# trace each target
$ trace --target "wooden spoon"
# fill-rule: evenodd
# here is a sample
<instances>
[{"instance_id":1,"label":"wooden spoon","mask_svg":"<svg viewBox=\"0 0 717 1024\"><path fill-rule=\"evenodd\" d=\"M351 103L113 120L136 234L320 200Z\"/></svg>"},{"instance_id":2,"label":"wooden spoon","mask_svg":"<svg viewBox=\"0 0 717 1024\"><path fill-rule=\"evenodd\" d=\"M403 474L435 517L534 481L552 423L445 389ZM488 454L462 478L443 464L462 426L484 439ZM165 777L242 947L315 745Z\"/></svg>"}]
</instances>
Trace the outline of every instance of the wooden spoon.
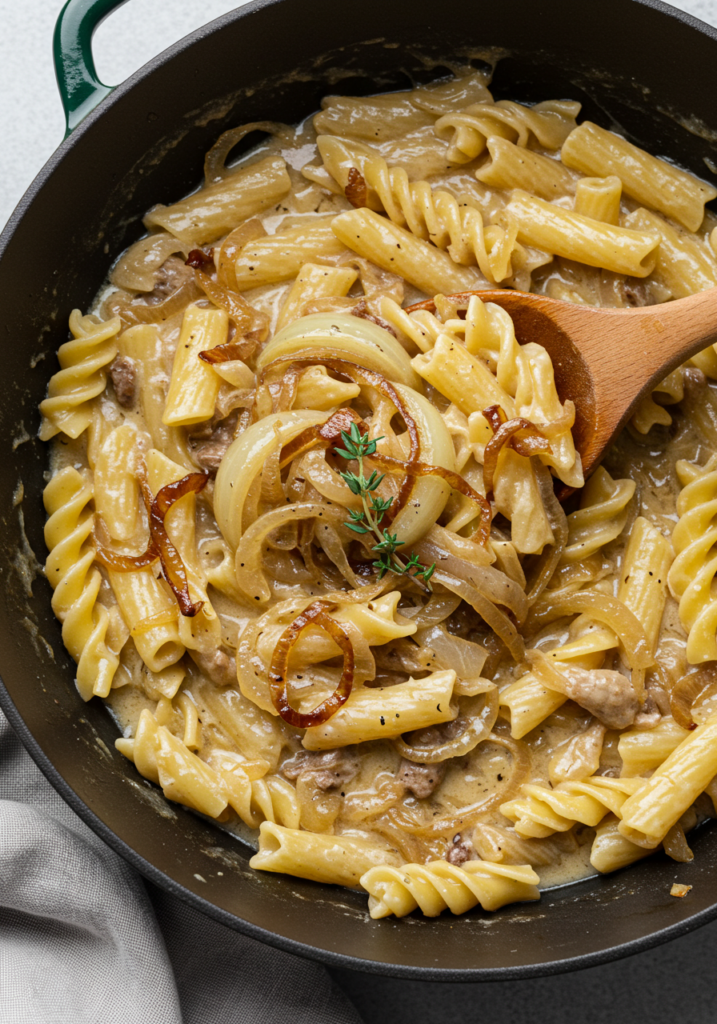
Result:
<instances>
[{"instance_id":1,"label":"wooden spoon","mask_svg":"<svg viewBox=\"0 0 717 1024\"><path fill-rule=\"evenodd\" d=\"M604 452L634 412L640 400L673 370L687 359L717 340L717 287L676 301L628 310L590 307L511 290L488 290L448 296L449 301L465 302L473 294L478 294L483 301L496 303L511 315L519 343L535 342L543 346L552 358L557 389L561 402L571 398L577 407L573 436L586 476L597 466ZM410 309L436 309L433 300L414 304Z\"/></svg>"}]
</instances>

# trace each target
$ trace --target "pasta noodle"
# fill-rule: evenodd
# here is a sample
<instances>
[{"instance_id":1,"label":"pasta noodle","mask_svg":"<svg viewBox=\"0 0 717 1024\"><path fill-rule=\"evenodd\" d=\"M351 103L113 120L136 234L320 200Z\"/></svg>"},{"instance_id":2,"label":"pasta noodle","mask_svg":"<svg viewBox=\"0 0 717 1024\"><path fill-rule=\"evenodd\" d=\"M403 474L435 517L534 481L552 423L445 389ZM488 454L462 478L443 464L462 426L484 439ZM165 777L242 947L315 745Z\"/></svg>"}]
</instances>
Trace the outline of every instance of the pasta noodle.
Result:
<instances>
[{"instance_id":1,"label":"pasta noodle","mask_svg":"<svg viewBox=\"0 0 717 1024\"><path fill-rule=\"evenodd\" d=\"M456 914L539 898L539 888L628 866L660 846L677 862L691 859L686 833L705 817L717 774L716 609L717 360L711 347L657 385L587 482L573 435L577 410L545 348L517 334L509 314L480 293L503 286L583 303L624 308L678 298L717 285L717 245L703 207L716 190L589 121L578 124L579 104L565 99L529 105L492 98L487 75L477 71L403 92L369 97L327 96L315 117L296 128L264 121L231 129L208 152L202 188L146 214L147 235L120 257L87 316L76 310L42 409L41 439L53 441L45 502L48 581L81 698L105 698L122 730L115 746L145 781L255 847L251 867L364 891L372 917ZM267 136L260 149L227 167L233 146L257 129Z\"/></svg>"},{"instance_id":2,"label":"pasta noodle","mask_svg":"<svg viewBox=\"0 0 717 1024\"><path fill-rule=\"evenodd\" d=\"M435 917L447 908L454 914L462 914L478 904L485 910L493 911L510 902L538 899L537 883L539 878L529 866L515 867L474 861L465 867L457 867L441 860L424 865L408 864L400 868L376 867L369 870L361 879L362 886L370 893L369 906L371 917L377 919L393 914L397 917L403 917L419 907L425 916Z\"/></svg>"},{"instance_id":3,"label":"pasta noodle","mask_svg":"<svg viewBox=\"0 0 717 1024\"><path fill-rule=\"evenodd\" d=\"M623 807L619 830L624 837L645 848L653 848L662 842L670 829L690 807L698 795L704 791L717 772L717 759L715 739L717 732L717 716L713 715L682 741L646 782L642 783Z\"/></svg>"},{"instance_id":4,"label":"pasta noodle","mask_svg":"<svg viewBox=\"0 0 717 1024\"><path fill-rule=\"evenodd\" d=\"M585 122L572 131L563 144L561 158L564 164L585 174L603 177L614 175L620 178L624 191L639 202L672 217L691 231L698 231L704 215L704 204L717 196L716 190L676 167L645 152L614 133L603 129L591 122Z\"/></svg>"},{"instance_id":5,"label":"pasta noodle","mask_svg":"<svg viewBox=\"0 0 717 1024\"><path fill-rule=\"evenodd\" d=\"M713 524L715 488L717 484L717 468L714 457L702 469L685 461L677 463L678 478L683 486L677 502L677 511L680 517L672 536L675 558L668 576L671 591L679 601L680 620L688 634L686 652L687 660L693 665L717 659L717 600L712 595L712 583L717 567L717 562L712 551L717 535Z\"/></svg>"},{"instance_id":6,"label":"pasta noodle","mask_svg":"<svg viewBox=\"0 0 717 1024\"><path fill-rule=\"evenodd\" d=\"M253 242L242 248L235 265L235 277L237 288L243 290L290 280L296 276L306 262L331 264L346 253L346 248L333 232L331 218L318 218L263 239Z\"/></svg>"},{"instance_id":7,"label":"pasta noodle","mask_svg":"<svg viewBox=\"0 0 717 1024\"><path fill-rule=\"evenodd\" d=\"M117 354L116 338L121 326L119 319L115 318L104 323L90 316L83 317L76 309L70 319L70 329L74 339L66 343L57 351L61 369L52 377L48 389L48 396L41 404L40 409L43 419L40 431L40 438L46 441L61 432L72 439L77 438L89 425L92 415L92 401L105 390L107 381L106 368L114 359Z\"/></svg>"},{"instance_id":8,"label":"pasta noodle","mask_svg":"<svg viewBox=\"0 0 717 1024\"><path fill-rule=\"evenodd\" d=\"M289 191L291 185L284 161L280 157L270 156L251 165L239 169L217 182L210 183L193 195L169 207L157 206L144 218L147 228L161 227L189 245L202 245L215 240L228 232L238 223L249 218L273 205Z\"/></svg>"},{"instance_id":9,"label":"pasta noodle","mask_svg":"<svg viewBox=\"0 0 717 1024\"><path fill-rule=\"evenodd\" d=\"M428 181L409 182L407 172L401 167L390 168L385 160L367 146L356 147L339 138L319 137L317 144L327 170L343 189L347 187L350 174L358 168L367 188L366 203L386 215L397 228L407 228L414 240L402 232L379 230L381 222L372 217L370 211L337 218L334 230L346 245L387 269L399 273L423 292L452 291L478 286L466 273L461 277L451 264L439 259L424 246L417 245L415 240L429 241L439 249L449 251L452 262L464 265L477 265L485 280L492 284L511 278L527 261L526 252L515 245L515 230L505 230L496 225L485 227L481 210L467 195L457 199L449 192L432 190ZM555 177L560 178L560 165L550 161L544 162L555 167ZM535 163L544 158L529 153ZM523 176L531 177L531 168Z\"/></svg>"},{"instance_id":10,"label":"pasta noodle","mask_svg":"<svg viewBox=\"0 0 717 1024\"><path fill-rule=\"evenodd\" d=\"M637 778L615 779L598 776L584 780L564 782L551 789L542 786L530 784L522 787L522 794L519 799L501 805L501 814L515 822L516 832L527 838L544 838L560 831L567 831L576 821L594 828L609 811L619 817L622 808L629 798L645 786L644 780Z\"/></svg>"},{"instance_id":11,"label":"pasta noodle","mask_svg":"<svg viewBox=\"0 0 717 1024\"><path fill-rule=\"evenodd\" d=\"M77 687L84 700L90 700L93 695L107 697L119 663L117 654L107 646L107 637L110 621L109 610L97 601L102 581L99 571L93 567L95 552L91 544L93 518L88 505L94 496L87 480L71 467L67 467L55 475L44 490L44 504L49 517L45 529L45 539L49 552L45 573L53 589L52 609L62 623L63 642L77 663Z\"/></svg>"},{"instance_id":12,"label":"pasta noodle","mask_svg":"<svg viewBox=\"0 0 717 1024\"><path fill-rule=\"evenodd\" d=\"M529 107L510 101L500 101L494 105L487 103L476 103L458 112L445 115L436 122L435 129L438 134L445 137L453 133L447 152L448 159L456 163L468 162L480 154L486 147L491 137L504 137L525 149L533 139L551 151L559 148L575 123L574 119L579 111L579 105L570 101L548 101Z\"/></svg>"},{"instance_id":13,"label":"pasta noodle","mask_svg":"<svg viewBox=\"0 0 717 1024\"><path fill-rule=\"evenodd\" d=\"M655 268L660 240L658 233L618 227L554 205L516 189L505 211L506 217L514 219L518 226L517 237L520 242L584 264L638 277L647 277Z\"/></svg>"}]
</instances>

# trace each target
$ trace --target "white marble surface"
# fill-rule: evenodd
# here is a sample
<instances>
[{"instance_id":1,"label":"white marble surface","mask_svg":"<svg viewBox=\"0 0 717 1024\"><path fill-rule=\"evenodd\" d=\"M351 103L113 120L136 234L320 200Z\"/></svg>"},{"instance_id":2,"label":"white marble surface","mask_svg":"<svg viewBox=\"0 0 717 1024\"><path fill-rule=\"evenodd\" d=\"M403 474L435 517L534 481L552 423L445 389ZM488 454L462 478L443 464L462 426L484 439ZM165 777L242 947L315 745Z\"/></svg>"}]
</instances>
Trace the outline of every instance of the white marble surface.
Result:
<instances>
[{"instance_id":1,"label":"white marble surface","mask_svg":"<svg viewBox=\"0 0 717 1024\"><path fill-rule=\"evenodd\" d=\"M0 227L4 225L18 201L37 173L64 138L64 116L56 85L52 55L53 26L65 0L0 0L0 191ZM130 0L99 27L94 40L95 61L101 80L112 86L120 83L159 52L204 24L243 5L241 0Z\"/></svg>"},{"instance_id":2,"label":"white marble surface","mask_svg":"<svg viewBox=\"0 0 717 1024\"><path fill-rule=\"evenodd\" d=\"M64 121L55 83L52 59L52 36L55 20L62 6L61 0L0 0L0 204L0 227L4 224L32 179L62 140ZM234 0L128 0L127 4L105 21L96 34L94 48L96 63L101 79L109 84L118 84L163 49L205 23L243 4ZM717 26L717 0L678 0L673 5ZM600 0L575 0L576 3L596 3Z\"/></svg>"}]
</instances>

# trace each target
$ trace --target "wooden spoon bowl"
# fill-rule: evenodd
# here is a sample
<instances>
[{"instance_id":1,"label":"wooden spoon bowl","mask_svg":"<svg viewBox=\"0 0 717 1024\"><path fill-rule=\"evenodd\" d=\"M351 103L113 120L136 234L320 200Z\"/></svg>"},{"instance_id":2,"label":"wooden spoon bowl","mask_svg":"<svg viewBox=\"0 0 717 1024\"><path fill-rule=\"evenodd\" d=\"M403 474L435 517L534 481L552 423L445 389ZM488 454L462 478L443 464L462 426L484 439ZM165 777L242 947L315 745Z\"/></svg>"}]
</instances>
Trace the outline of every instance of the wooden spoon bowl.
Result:
<instances>
[{"instance_id":1,"label":"wooden spoon bowl","mask_svg":"<svg viewBox=\"0 0 717 1024\"><path fill-rule=\"evenodd\" d=\"M573 436L586 476L597 466L607 448L634 412L641 399L679 365L717 339L717 291L716 287L682 299L658 305L631 309L607 309L574 304L538 295L509 290L476 291L449 296L450 301L465 301L473 294L506 310L512 318L518 343L534 342L543 346L551 357L560 401L571 399L577 408ZM409 308L435 309L435 304L429 300Z\"/></svg>"}]
</instances>

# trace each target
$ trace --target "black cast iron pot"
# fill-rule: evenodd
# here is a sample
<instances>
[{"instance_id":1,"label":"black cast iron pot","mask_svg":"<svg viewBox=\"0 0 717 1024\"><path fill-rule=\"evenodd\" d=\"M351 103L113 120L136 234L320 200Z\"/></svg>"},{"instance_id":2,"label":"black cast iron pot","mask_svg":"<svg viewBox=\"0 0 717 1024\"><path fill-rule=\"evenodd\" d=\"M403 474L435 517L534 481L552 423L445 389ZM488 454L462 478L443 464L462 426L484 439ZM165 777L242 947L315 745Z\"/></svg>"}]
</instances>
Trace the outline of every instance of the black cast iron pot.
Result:
<instances>
[{"instance_id":1,"label":"black cast iron pot","mask_svg":"<svg viewBox=\"0 0 717 1024\"><path fill-rule=\"evenodd\" d=\"M74 669L50 606L50 587L33 569L23 533L40 562L44 561L42 490L47 450L36 438L38 413L72 307L87 308L115 256L142 233L141 216L153 203L175 201L200 182L204 153L224 129L258 119L297 122L313 111L327 92L362 94L424 82L494 46L505 51L494 77L495 96L527 101L567 97L583 101L584 115L714 181L717 168L717 32L655 0L387 0L365 0L350 6L331 0L259 0L225 16L163 53L113 93L96 80L89 47L94 27L123 0L70 0L57 27L55 60L72 132L33 184L0 239L0 323L3 369L0 379L0 512L4 523L0 551L0 704L40 769L90 827L147 877L218 920L277 947L335 965L411 978L460 981L527 977L595 965L666 941L717 917L717 829L706 828L694 839L695 861L679 868L679 880L695 886L686 900L669 897L676 864L658 855L618 873L546 893L540 903L508 907L494 915L370 921L363 894L248 869L249 849L193 814L163 799L114 748L116 728L98 699L84 705L73 686Z\"/></svg>"}]
</instances>

